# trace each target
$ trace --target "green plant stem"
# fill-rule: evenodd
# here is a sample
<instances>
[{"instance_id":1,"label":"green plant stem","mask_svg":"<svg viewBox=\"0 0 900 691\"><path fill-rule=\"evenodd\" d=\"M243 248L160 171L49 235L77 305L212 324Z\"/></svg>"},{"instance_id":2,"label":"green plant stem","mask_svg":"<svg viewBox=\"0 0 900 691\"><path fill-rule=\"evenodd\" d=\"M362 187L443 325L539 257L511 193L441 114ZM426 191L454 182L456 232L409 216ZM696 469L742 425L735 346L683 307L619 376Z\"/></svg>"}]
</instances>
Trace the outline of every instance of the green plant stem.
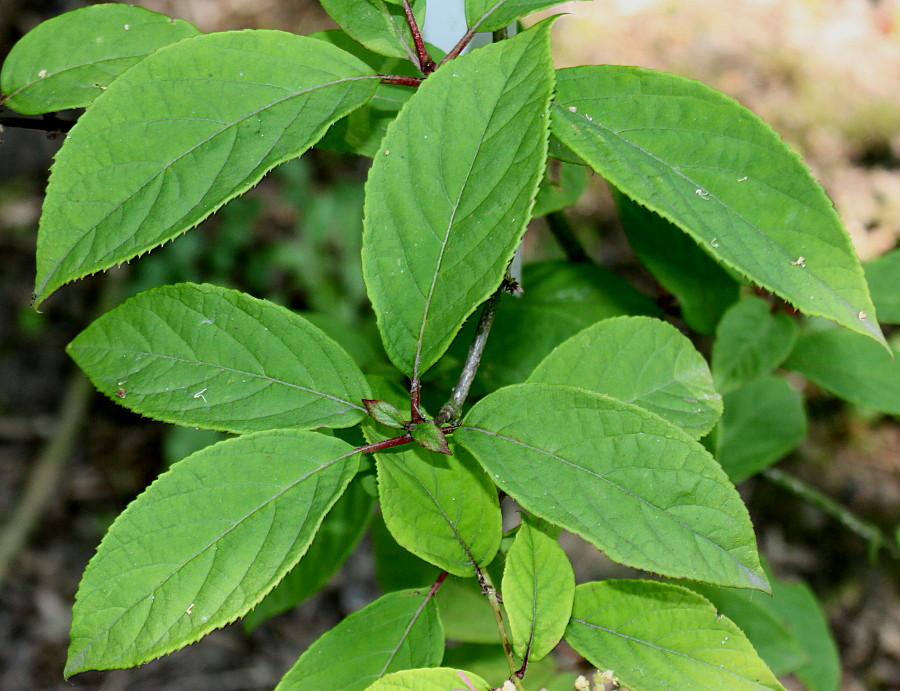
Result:
<instances>
[{"instance_id":1,"label":"green plant stem","mask_svg":"<svg viewBox=\"0 0 900 691\"><path fill-rule=\"evenodd\" d=\"M500 599L487 570L480 569L476 566L475 571L483 593L488 600L496 622L501 642L507 661L510 673L510 679L518 691L525 691L511 647L500 607Z\"/></svg>"},{"instance_id":2,"label":"green plant stem","mask_svg":"<svg viewBox=\"0 0 900 691\"><path fill-rule=\"evenodd\" d=\"M569 260L576 263L587 263L592 261L578 240L575 234L571 224L563 212L559 211L549 213L545 216L548 226L555 239L563 250Z\"/></svg>"},{"instance_id":3,"label":"green plant stem","mask_svg":"<svg viewBox=\"0 0 900 691\"><path fill-rule=\"evenodd\" d=\"M505 289L505 280L499 289L488 299L482 311L476 330L475 336L471 344L463 367L456 385L453 390L450 398L441 408L435 419L435 424L456 423L461 416L462 408L478 370L480 363L500 298Z\"/></svg>"},{"instance_id":4,"label":"green plant stem","mask_svg":"<svg viewBox=\"0 0 900 691\"><path fill-rule=\"evenodd\" d=\"M771 483L792 493L816 507L836 520L852 532L863 538L868 544L869 557L873 562L879 550L883 548L895 559L900 560L900 548L875 525L860 518L825 494L800 479L777 468L768 468L761 473Z\"/></svg>"}]
</instances>

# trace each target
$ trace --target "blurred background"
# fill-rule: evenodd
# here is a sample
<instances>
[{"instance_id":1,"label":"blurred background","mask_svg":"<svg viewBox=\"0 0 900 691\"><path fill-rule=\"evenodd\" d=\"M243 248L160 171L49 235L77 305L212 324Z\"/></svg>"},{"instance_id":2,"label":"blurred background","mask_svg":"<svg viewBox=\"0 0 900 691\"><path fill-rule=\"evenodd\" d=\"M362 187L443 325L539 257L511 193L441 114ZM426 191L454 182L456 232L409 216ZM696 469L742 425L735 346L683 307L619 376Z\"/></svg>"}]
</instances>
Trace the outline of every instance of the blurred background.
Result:
<instances>
[{"instance_id":1,"label":"blurred background","mask_svg":"<svg viewBox=\"0 0 900 691\"><path fill-rule=\"evenodd\" d=\"M238 625L217 631L193 646L140 669L83 674L66 683L62 679L71 604L82 570L112 519L168 464L218 437L147 421L93 394L64 352L65 345L103 309L146 287L185 280L232 286L312 314L314 318L358 335L356 357L377 362L379 346L366 348L366 336L375 341L359 263L363 191L368 159L320 150L282 166L197 229L130 266L63 287L37 313L30 309L36 230L50 162L59 142L38 131L7 128L0 140L0 689L217 689L271 688L312 640L373 597L372 566L364 545L322 593L245 635ZM803 156L834 201L863 260L896 248L900 234L900 0L596 0L561 6L568 14L553 29L558 67L589 63L633 64L665 70L701 80L734 97L763 117ZM750 480L740 487L753 515L762 549L779 575L805 578L824 605L841 652L845 690L900 689L900 611L897 562L885 557L871 561L867 543L818 511L762 481ZM782 466L890 533L900 522L900 427L893 418L872 415L816 391L808 392L810 436ZM245 28L276 28L304 34L334 26L314 0L145 0L134 4L190 21L206 32ZM570 216L581 239L597 262L646 282L619 226L604 182L594 177ZM43 20L89 3L54 0L0 0L0 61L23 34ZM541 222L535 222L527 238L526 261L562 256ZM610 572L598 554L570 546L581 580Z\"/></svg>"}]
</instances>

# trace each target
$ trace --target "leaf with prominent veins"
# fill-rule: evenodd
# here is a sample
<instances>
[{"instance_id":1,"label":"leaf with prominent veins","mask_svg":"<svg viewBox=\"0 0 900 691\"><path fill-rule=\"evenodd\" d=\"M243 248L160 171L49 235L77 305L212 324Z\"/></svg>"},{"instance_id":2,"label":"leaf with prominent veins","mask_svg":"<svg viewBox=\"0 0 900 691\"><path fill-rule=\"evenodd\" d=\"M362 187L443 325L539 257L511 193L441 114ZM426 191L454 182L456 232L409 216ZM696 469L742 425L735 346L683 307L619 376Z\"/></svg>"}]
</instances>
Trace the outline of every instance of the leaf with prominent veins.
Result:
<instances>
[{"instance_id":1,"label":"leaf with prominent veins","mask_svg":"<svg viewBox=\"0 0 900 691\"><path fill-rule=\"evenodd\" d=\"M374 162L366 186L366 210L363 243L364 276L388 356L406 374L417 380L444 352L463 322L498 286L525 229L546 158L548 104L553 85L548 36L549 24L545 22L513 38L451 61L429 76L390 126Z\"/></svg>"}]
</instances>

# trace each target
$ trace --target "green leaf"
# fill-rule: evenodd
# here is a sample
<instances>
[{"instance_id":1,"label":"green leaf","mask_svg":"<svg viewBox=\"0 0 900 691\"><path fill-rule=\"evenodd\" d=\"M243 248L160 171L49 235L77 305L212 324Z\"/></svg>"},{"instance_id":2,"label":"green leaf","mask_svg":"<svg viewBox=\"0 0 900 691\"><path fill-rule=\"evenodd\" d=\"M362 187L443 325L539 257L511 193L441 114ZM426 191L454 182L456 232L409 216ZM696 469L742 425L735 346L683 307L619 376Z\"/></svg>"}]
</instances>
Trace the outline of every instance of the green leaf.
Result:
<instances>
[{"instance_id":1,"label":"green leaf","mask_svg":"<svg viewBox=\"0 0 900 691\"><path fill-rule=\"evenodd\" d=\"M900 249L896 249L868 263L863 266L873 301L876 307L879 320L883 323L890 324L900 324Z\"/></svg>"},{"instance_id":2,"label":"green leaf","mask_svg":"<svg viewBox=\"0 0 900 691\"><path fill-rule=\"evenodd\" d=\"M311 432L279 430L248 435L214 444L178 463L161 476L116 519L84 573L75 602L66 676L85 670L136 666L177 649L245 614L273 588L305 553L325 516L355 474L359 461L354 449L340 440Z\"/></svg>"},{"instance_id":3,"label":"green leaf","mask_svg":"<svg viewBox=\"0 0 900 691\"><path fill-rule=\"evenodd\" d=\"M761 119L732 99L703 84L674 75L636 67L588 66L557 71L557 98L551 108L553 132L621 192L679 226L719 260L812 315L822 316L884 344L860 265L833 205L800 160Z\"/></svg>"},{"instance_id":4,"label":"green leaf","mask_svg":"<svg viewBox=\"0 0 900 691\"><path fill-rule=\"evenodd\" d=\"M527 658L530 662L542 659L553 650L562 638L571 614L575 588L575 575L569 560L555 538L544 532L536 522L524 518L514 541L508 552L501 590L508 618L513 649L520 658Z\"/></svg>"},{"instance_id":5,"label":"green leaf","mask_svg":"<svg viewBox=\"0 0 900 691\"><path fill-rule=\"evenodd\" d=\"M560 4L560 0L465 0L465 13L467 26L473 31L485 32L498 30L507 27L523 17L537 11Z\"/></svg>"},{"instance_id":6,"label":"green leaf","mask_svg":"<svg viewBox=\"0 0 900 691\"><path fill-rule=\"evenodd\" d=\"M819 386L847 401L896 416L900 415L900 349L892 345L892 355L851 333L833 329L803 335L784 365L788 369L798 372Z\"/></svg>"},{"instance_id":7,"label":"green leaf","mask_svg":"<svg viewBox=\"0 0 900 691\"><path fill-rule=\"evenodd\" d=\"M613 190L613 194L622 223L630 245L641 262L668 292L677 298L682 317L691 328L703 334L713 335L718 322L729 306L739 299L740 285L730 273L721 266L679 228L658 215Z\"/></svg>"},{"instance_id":8,"label":"green leaf","mask_svg":"<svg viewBox=\"0 0 900 691\"><path fill-rule=\"evenodd\" d=\"M384 593L407 588L417 588L432 584L440 574L440 570L415 556L400 546L389 532L380 514L376 514L371 522L371 534L373 555L375 560L375 579L378 586ZM439 592L439 596L446 588L446 582Z\"/></svg>"},{"instance_id":9,"label":"green leaf","mask_svg":"<svg viewBox=\"0 0 900 691\"><path fill-rule=\"evenodd\" d=\"M486 597L482 594L480 586L475 579L450 576L445 581L436 597L447 639L474 644L500 644L500 639L495 618Z\"/></svg>"},{"instance_id":10,"label":"green leaf","mask_svg":"<svg viewBox=\"0 0 900 691\"><path fill-rule=\"evenodd\" d=\"M567 208L575 204L585 190L589 178L590 172L587 167L553 160L549 162L544 177L538 190L532 215L538 217Z\"/></svg>"},{"instance_id":11,"label":"green leaf","mask_svg":"<svg viewBox=\"0 0 900 691\"><path fill-rule=\"evenodd\" d=\"M301 656L276 687L277 691L323 689L339 689L343 691L363 691L390 672L422 667L432 667L440 664L444 649L444 635L432 594L428 589L399 591L382 596L361 610L351 615L321 637Z\"/></svg>"},{"instance_id":12,"label":"green leaf","mask_svg":"<svg viewBox=\"0 0 900 691\"><path fill-rule=\"evenodd\" d=\"M712 352L712 362L713 378L719 391L726 393L745 383L770 373L782 363L792 350L797 340L797 325L788 315L781 313L773 314L769 306L765 301L755 297L748 297L734 304L723 317L718 326Z\"/></svg>"},{"instance_id":13,"label":"green leaf","mask_svg":"<svg viewBox=\"0 0 900 691\"><path fill-rule=\"evenodd\" d=\"M277 164L300 155L321 137L330 124L370 99L379 82L366 65L343 51L316 40L274 31L241 31L198 36L158 50L114 81L72 129L54 164L44 206L38 241L38 271L35 300L38 304L62 284L132 258L175 237L200 222L233 197L246 191Z\"/></svg>"},{"instance_id":14,"label":"green leaf","mask_svg":"<svg viewBox=\"0 0 900 691\"><path fill-rule=\"evenodd\" d=\"M687 339L670 324L648 317L619 317L598 322L569 339L548 355L529 377L528 382L576 386L632 403L652 412L680 427L694 438L699 438L711 430L722 413L721 396L716 392L706 361Z\"/></svg>"},{"instance_id":15,"label":"green leaf","mask_svg":"<svg viewBox=\"0 0 900 691\"><path fill-rule=\"evenodd\" d=\"M403 671L388 675L369 687L367 691L490 691L490 685L478 676L466 671L447 668L434 668Z\"/></svg>"},{"instance_id":16,"label":"green leaf","mask_svg":"<svg viewBox=\"0 0 900 691\"><path fill-rule=\"evenodd\" d=\"M503 295L495 316L492 329L472 391L476 396L506 385L522 383L539 363L562 341L601 319L626 314L661 314L652 301L638 292L621 277L605 269L587 264L574 264L564 261L549 261L524 266L523 282L526 290L522 296ZM460 332L449 353L459 362L451 369L453 379L447 385L452 388L474 335L475 320L471 319Z\"/></svg>"},{"instance_id":17,"label":"green leaf","mask_svg":"<svg viewBox=\"0 0 900 691\"><path fill-rule=\"evenodd\" d=\"M124 4L112 3L91 6L68 12L40 24L22 38L10 51L0 73L0 87L5 105L21 113L36 114L88 106L124 71L161 47L201 33L192 24L141 8Z\"/></svg>"},{"instance_id":18,"label":"green leaf","mask_svg":"<svg viewBox=\"0 0 900 691\"><path fill-rule=\"evenodd\" d=\"M825 614L815 596L808 586L802 582L787 583L776 580L772 583L774 597L780 613L798 641L801 648L807 654L809 662L793 672L805 684L810 691L838 691L841 679L841 665L837 647L831 634Z\"/></svg>"},{"instance_id":19,"label":"green leaf","mask_svg":"<svg viewBox=\"0 0 900 691\"><path fill-rule=\"evenodd\" d=\"M443 454L452 455L445 436L442 430L435 424L431 422L423 422L415 425L410 431L413 440L421 447L429 451Z\"/></svg>"},{"instance_id":20,"label":"green leaf","mask_svg":"<svg viewBox=\"0 0 900 691\"><path fill-rule=\"evenodd\" d=\"M368 524L374 502L357 478L349 485L344 493L327 514L308 549L298 563L272 591L252 610L244 618L244 630L249 633L265 620L293 608L325 586L338 570L359 542Z\"/></svg>"},{"instance_id":21,"label":"green leaf","mask_svg":"<svg viewBox=\"0 0 900 691\"><path fill-rule=\"evenodd\" d=\"M437 455L424 449L411 447L408 451L376 454L380 502L385 523L398 543L417 556L455 575L469 577L474 576L473 566L485 566L493 559L499 547L501 536L501 516L496 490L482 469L464 449L455 448L452 456Z\"/></svg>"},{"instance_id":22,"label":"green leaf","mask_svg":"<svg viewBox=\"0 0 900 691\"><path fill-rule=\"evenodd\" d=\"M549 23L543 23L508 40L479 49L450 62L428 77L389 127L366 183L366 206L362 256L365 279L387 353L400 370L416 379L441 357L466 317L498 287L525 229L546 158L547 134L546 111L554 82L549 49Z\"/></svg>"},{"instance_id":23,"label":"green leaf","mask_svg":"<svg viewBox=\"0 0 900 691\"><path fill-rule=\"evenodd\" d=\"M403 8L383 0L321 0L322 6L332 19L349 35L367 48L381 55L399 58L411 58L416 55L412 36L406 21ZM425 2L421 0L412 0L411 4L415 15L420 25L424 18Z\"/></svg>"},{"instance_id":24,"label":"green leaf","mask_svg":"<svg viewBox=\"0 0 900 691\"><path fill-rule=\"evenodd\" d=\"M102 392L125 407L158 420L192 426L238 432L289 427L350 427L365 416L365 410L357 401L370 396L368 385L358 367L334 341L302 318L284 308L233 290L207 285L183 284L146 290L95 321L69 344L68 352Z\"/></svg>"},{"instance_id":25,"label":"green leaf","mask_svg":"<svg viewBox=\"0 0 900 691\"><path fill-rule=\"evenodd\" d=\"M493 687L504 691L502 684L510 677L508 662L501 645L460 644L450 647L446 650L442 664L450 667L470 670L490 683ZM548 656L539 661L529 659L527 670L527 688L542 691L552 691L552 684L558 676L557 667L553 656ZM573 691L575 678L573 673L567 685L559 686L559 691Z\"/></svg>"},{"instance_id":26,"label":"green leaf","mask_svg":"<svg viewBox=\"0 0 900 691\"><path fill-rule=\"evenodd\" d=\"M614 561L661 574L726 585L769 590L759 563L750 518L731 482L708 452L681 430L644 409L578 388L540 384L525 384L501 389L474 405L454 434L454 440L472 452L497 485L529 511L588 540Z\"/></svg>"},{"instance_id":27,"label":"green leaf","mask_svg":"<svg viewBox=\"0 0 900 691\"><path fill-rule=\"evenodd\" d=\"M717 691L738 691L785 690L759 658L744 634L726 617L717 615L715 608L699 595L679 586L648 581L611 580L584 584L576 588L574 610L565 640L597 668L611 670L623 685L634 691L665 689L683 689Z\"/></svg>"},{"instance_id":28,"label":"green leaf","mask_svg":"<svg viewBox=\"0 0 900 691\"><path fill-rule=\"evenodd\" d=\"M791 624L776 593L776 581L772 579L773 596L750 591L696 584L688 584L690 588L708 600L720 614L726 616L743 632L758 654L774 674L779 676L790 673L812 661L801 648L791 629Z\"/></svg>"},{"instance_id":29,"label":"green leaf","mask_svg":"<svg viewBox=\"0 0 900 691\"><path fill-rule=\"evenodd\" d=\"M715 436L715 456L734 484L743 481L775 463L797 448L807 434L807 421L801 394L792 388L782 377L767 376L745 384L724 396L724 413Z\"/></svg>"},{"instance_id":30,"label":"green leaf","mask_svg":"<svg viewBox=\"0 0 900 691\"><path fill-rule=\"evenodd\" d=\"M404 416L396 407L385 401L379 400L365 399L362 401L370 417L371 417L377 422L391 428L404 428L406 423Z\"/></svg>"}]
</instances>

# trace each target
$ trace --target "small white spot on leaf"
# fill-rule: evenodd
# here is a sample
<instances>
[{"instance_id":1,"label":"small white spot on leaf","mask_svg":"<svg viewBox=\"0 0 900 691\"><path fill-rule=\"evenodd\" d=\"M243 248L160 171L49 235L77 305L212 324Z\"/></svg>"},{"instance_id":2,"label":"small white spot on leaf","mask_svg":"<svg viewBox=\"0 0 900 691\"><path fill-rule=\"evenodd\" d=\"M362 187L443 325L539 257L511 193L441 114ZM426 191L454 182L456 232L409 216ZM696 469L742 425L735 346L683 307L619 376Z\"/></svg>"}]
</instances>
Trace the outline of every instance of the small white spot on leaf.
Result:
<instances>
[{"instance_id":1,"label":"small white spot on leaf","mask_svg":"<svg viewBox=\"0 0 900 691\"><path fill-rule=\"evenodd\" d=\"M793 266L798 266L802 268L806 268L805 259L805 257L801 255L796 260L789 262Z\"/></svg>"},{"instance_id":2,"label":"small white spot on leaf","mask_svg":"<svg viewBox=\"0 0 900 691\"><path fill-rule=\"evenodd\" d=\"M45 69L43 69L38 72L38 77L41 78L45 78L49 72Z\"/></svg>"},{"instance_id":3,"label":"small white spot on leaf","mask_svg":"<svg viewBox=\"0 0 900 691\"><path fill-rule=\"evenodd\" d=\"M204 394L208 389L209 388L205 388L200 391L194 394L193 397L195 399L202 399L205 404L207 401L206 396L205 398Z\"/></svg>"},{"instance_id":4,"label":"small white spot on leaf","mask_svg":"<svg viewBox=\"0 0 900 691\"><path fill-rule=\"evenodd\" d=\"M695 194L704 200L708 200L710 197L709 198L709 193L705 190L701 188L697 188L695 191Z\"/></svg>"}]
</instances>

